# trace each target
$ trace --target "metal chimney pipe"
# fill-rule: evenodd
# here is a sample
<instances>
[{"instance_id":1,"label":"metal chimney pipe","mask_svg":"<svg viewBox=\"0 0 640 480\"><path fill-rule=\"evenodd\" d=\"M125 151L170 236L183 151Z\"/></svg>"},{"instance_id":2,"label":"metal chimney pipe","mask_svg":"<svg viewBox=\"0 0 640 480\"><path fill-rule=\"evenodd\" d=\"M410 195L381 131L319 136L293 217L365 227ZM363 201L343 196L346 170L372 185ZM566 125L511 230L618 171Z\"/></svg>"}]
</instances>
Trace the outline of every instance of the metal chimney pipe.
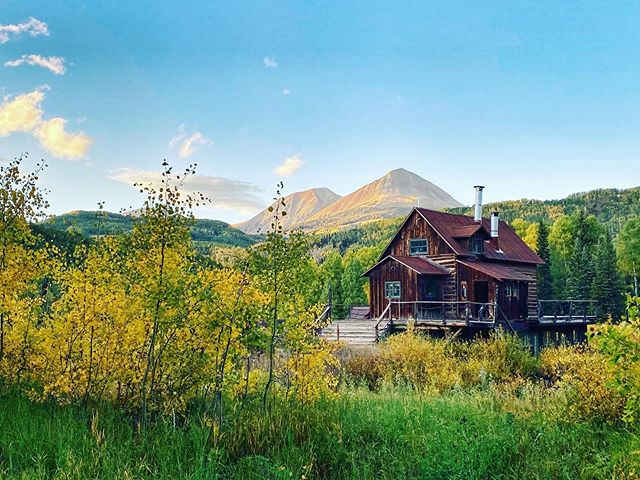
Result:
<instances>
[{"instance_id":1,"label":"metal chimney pipe","mask_svg":"<svg viewBox=\"0 0 640 480\"><path fill-rule=\"evenodd\" d=\"M478 186L474 186L475 190L475 205L474 220L477 222L482 222L482 192L485 187L477 185Z\"/></svg>"},{"instance_id":2,"label":"metal chimney pipe","mask_svg":"<svg viewBox=\"0 0 640 480\"><path fill-rule=\"evenodd\" d=\"M491 237L494 238L498 238L499 234L499 213L498 211L494 211L491 215Z\"/></svg>"}]
</instances>

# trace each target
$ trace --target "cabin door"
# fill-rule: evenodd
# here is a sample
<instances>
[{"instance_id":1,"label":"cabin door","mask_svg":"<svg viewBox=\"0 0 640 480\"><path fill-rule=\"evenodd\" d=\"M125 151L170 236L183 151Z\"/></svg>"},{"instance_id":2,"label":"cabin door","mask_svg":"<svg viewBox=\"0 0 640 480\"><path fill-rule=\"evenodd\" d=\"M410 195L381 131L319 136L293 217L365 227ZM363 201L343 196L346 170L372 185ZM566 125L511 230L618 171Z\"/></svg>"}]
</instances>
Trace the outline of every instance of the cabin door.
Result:
<instances>
[{"instance_id":1,"label":"cabin door","mask_svg":"<svg viewBox=\"0 0 640 480\"><path fill-rule=\"evenodd\" d=\"M484 304L489 303L489 285L488 281L481 280L477 280L473 282L473 302L477 303L473 307L473 311L476 317L479 316L482 305L476 305L480 303Z\"/></svg>"},{"instance_id":2,"label":"cabin door","mask_svg":"<svg viewBox=\"0 0 640 480\"><path fill-rule=\"evenodd\" d=\"M435 278L427 277L424 279L423 296L422 300L427 301L439 301L440 299L441 282Z\"/></svg>"},{"instance_id":3,"label":"cabin door","mask_svg":"<svg viewBox=\"0 0 640 480\"><path fill-rule=\"evenodd\" d=\"M489 303L489 290L488 281L478 280L473 282L473 301L479 303Z\"/></svg>"}]
</instances>

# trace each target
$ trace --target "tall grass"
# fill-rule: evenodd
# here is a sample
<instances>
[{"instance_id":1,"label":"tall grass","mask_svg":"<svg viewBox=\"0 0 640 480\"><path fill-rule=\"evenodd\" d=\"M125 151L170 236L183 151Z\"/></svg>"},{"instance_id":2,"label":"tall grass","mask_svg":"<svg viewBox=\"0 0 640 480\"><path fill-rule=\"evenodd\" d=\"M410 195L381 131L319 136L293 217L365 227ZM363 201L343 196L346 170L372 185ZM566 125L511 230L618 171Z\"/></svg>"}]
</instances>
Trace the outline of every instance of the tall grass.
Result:
<instances>
[{"instance_id":1,"label":"tall grass","mask_svg":"<svg viewBox=\"0 0 640 480\"><path fill-rule=\"evenodd\" d=\"M90 413L79 408L35 404L18 394L8 394L0 398L0 478L41 479L147 479L302 479L390 479L559 478L637 478L633 472L640 469L640 441L633 432L601 423L552 421L533 407L526 416L510 408L492 391L454 391L438 396L426 396L409 389L384 387L378 392L355 388L348 389L339 398L305 406L283 403L275 404L272 412L266 416L257 408L234 406L228 416L231 423L212 435L207 419L193 414L179 427L169 421L157 423L143 433L136 432L130 420L107 407Z\"/></svg>"}]
</instances>

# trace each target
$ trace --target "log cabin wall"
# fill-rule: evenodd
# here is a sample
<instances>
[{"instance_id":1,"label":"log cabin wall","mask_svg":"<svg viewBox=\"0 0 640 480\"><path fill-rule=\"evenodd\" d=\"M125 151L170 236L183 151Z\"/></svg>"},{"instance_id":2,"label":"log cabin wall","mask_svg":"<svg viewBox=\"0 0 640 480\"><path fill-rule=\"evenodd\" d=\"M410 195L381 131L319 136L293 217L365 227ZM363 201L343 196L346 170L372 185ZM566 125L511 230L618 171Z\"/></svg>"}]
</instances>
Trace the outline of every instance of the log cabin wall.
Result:
<instances>
[{"instance_id":1,"label":"log cabin wall","mask_svg":"<svg viewBox=\"0 0 640 480\"><path fill-rule=\"evenodd\" d=\"M395 261L389 259L371 272L369 276L370 284L370 295L371 317L378 318L389 303L389 299L385 298L385 282L398 281L401 283L401 298L392 300L412 302L418 300L418 283L417 285L418 274L413 270ZM399 312L396 308L392 313L397 317L398 313L407 313L413 312L413 305L407 305Z\"/></svg>"},{"instance_id":2,"label":"log cabin wall","mask_svg":"<svg viewBox=\"0 0 640 480\"><path fill-rule=\"evenodd\" d=\"M456 262L456 254L440 254L442 255L429 256L430 259L446 268L451 272L449 276L443 279L442 296L442 300L446 302L454 302L459 301Z\"/></svg>"},{"instance_id":3,"label":"log cabin wall","mask_svg":"<svg viewBox=\"0 0 640 480\"><path fill-rule=\"evenodd\" d=\"M474 296L474 282L483 281L488 282L488 302L491 303L495 301L496 286L498 285L497 281L493 278L483 273L458 263L457 266L457 270L458 290L460 294L459 300L462 301L466 300L473 302L479 301ZM462 298L462 283L466 281L467 299Z\"/></svg>"},{"instance_id":4,"label":"log cabin wall","mask_svg":"<svg viewBox=\"0 0 640 480\"><path fill-rule=\"evenodd\" d=\"M537 266L529 264L514 264L513 267L516 271L530 278L527 291L527 317L532 319L537 318L538 313L537 310L538 306L537 287Z\"/></svg>"},{"instance_id":5,"label":"log cabin wall","mask_svg":"<svg viewBox=\"0 0 640 480\"><path fill-rule=\"evenodd\" d=\"M428 255L430 256L453 254L453 250L449 246L435 231L417 211L414 211L401 229L397 236L387 248L383 255L410 256L410 239L427 239L429 246Z\"/></svg>"}]
</instances>

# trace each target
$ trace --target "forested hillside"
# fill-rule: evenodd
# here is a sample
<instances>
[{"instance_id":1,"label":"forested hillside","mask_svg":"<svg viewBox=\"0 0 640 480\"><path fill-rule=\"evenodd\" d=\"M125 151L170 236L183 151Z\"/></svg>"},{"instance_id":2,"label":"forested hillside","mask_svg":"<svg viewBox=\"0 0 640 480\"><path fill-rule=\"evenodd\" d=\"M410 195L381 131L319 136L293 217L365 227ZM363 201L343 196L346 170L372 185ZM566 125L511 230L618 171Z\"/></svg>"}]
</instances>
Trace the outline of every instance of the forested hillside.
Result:
<instances>
[{"instance_id":1,"label":"forested hillside","mask_svg":"<svg viewBox=\"0 0 640 480\"><path fill-rule=\"evenodd\" d=\"M614 234L619 231L626 220L632 217L640 215L640 187L625 189L600 189L573 194L563 199L555 200L537 200L525 199L492 203L485 206L486 211L499 210L501 218L509 222L519 218L529 222L537 222L541 220L548 222L554 221L562 215L570 215L579 209L585 209L588 215L593 215L601 222L606 224ZM473 214L473 207L464 207L449 210L455 213Z\"/></svg>"},{"instance_id":2,"label":"forested hillside","mask_svg":"<svg viewBox=\"0 0 640 480\"><path fill-rule=\"evenodd\" d=\"M108 212L84 211L76 211L52 217L43 222L41 226L45 229L52 226L55 230L70 231L75 232L87 237L92 237L106 235L116 235L130 232L133 227L134 216ZM191 228L191 236L193 241L200 245L219 245L245 247L257 243L261 237L253 235L248 235L224 222L216 220L197 219Z\"/></svg>"},{"instance_id":3,"label":"forested hillside","mask_svg":"<svg viewBox=\"0 0 640 480\"><path fill-rule=\"evenodd\" d=\"M627 220L640 215L640 187L626 189L600 189L571 195L563 199L555 200L537 200L525 199L499 202L486 204L484 208L485 214L495 210L499 210L501 219L517 226L522 224L521 219L526 224L542 221L550 224L564 215L570 216L580 209L584 209L587 215L592 215L601 223L605 224L615 237ZM389 241L402 221L404 216L367 223L352 229L329 230L325 229L315 235L319 246L337 248L342 253L351 246L379 246ZM448 209L449 212L473 215L473 206Z\"/></svg>"}]
</instances>

